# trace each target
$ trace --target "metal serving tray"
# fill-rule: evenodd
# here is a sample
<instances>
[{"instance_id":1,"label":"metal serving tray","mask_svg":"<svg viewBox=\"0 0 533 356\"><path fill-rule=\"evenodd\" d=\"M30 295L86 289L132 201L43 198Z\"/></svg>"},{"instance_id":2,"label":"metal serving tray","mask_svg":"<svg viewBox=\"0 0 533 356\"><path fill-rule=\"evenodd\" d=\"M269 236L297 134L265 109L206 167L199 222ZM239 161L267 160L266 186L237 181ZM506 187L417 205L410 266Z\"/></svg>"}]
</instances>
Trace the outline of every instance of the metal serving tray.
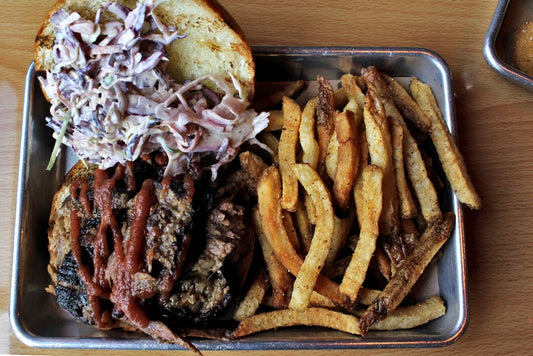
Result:
<instances>
[{"instance_id":1,"label":"metal serving tray","mask_svg":"<svg viewBox=\"0 0 533 356\"><path fill-rule=\"evenodd\" d=\"M21 140L15 220L10 316L12 328L19 339L29 346L43 348L132 349L178 350L179 346L160 343L142 334L119 331L99 331L90 326L80 324L58 307L53 296L44 291L50 282L46 269L48 260L47 245L47 223L52 196L76 158L68 149L61 154L52 172L45 169L53 144L51 132L44 124L49 107L39 87L33 63L27 73ZM447 306L446 315L421 327L409 330L380 332L372 331L364 338L317 327L296 327L261 333L230 342L207 340L193 340L200 350L318 349L344 349L422 347L444 346L458 339L466 328L468 316L463 216L461 207L449 188L442 199L443 210L456 212L455 230L443 249L442 257L430 265L416 287L420 298L435 294L441 295ZM255 47L258 83L303 79L314 82L318 73L335 82L345 72L359 73L360 67L372 65L394 77L417 77L431 85L451 131L455 134L455 119L450 70L444 61L436 54L428 50L412 48L319 48Z\"/></svg>"},{"instance_id":2,"label":"metal serving tray","mask_svg":"<svg viewBox=\"0 0 533 356\"><path fill-rule=\"evenodd\" d=\"M533 90L533 77L521 71L514 66L511 58L514 34L525 21L533 21L533 2L525 0L500 0L497 5L491 22L484 39L484 44L483 51L486 60L493 69L500 74L510 80L528 89Z\"/></svg>"}]
</instances>

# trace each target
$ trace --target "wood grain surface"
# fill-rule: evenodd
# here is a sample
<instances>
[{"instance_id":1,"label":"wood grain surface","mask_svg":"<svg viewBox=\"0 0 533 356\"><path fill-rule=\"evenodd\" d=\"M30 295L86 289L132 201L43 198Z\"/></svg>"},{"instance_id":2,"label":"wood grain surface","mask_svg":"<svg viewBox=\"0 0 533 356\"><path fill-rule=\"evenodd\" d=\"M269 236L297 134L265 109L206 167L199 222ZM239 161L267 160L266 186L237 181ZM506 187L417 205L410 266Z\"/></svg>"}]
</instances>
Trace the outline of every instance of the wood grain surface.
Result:
<instances>
[{"instance_id":1,"label":"wood grain surface","mask_svg":"<svg viewBox=\"0 0 533 356\"><path fill-rule=\"evenodd\" d=\"M377 2L338 0L320 1L316 0L277 2L262 0L220 0L243 28L251 45L310 46L394 46L423 47L437 52L452 69L460 146L484 205L481 211L466 211L465 222L467 248L470 321L465 334L452 345L437 349L357 350L358 355L377 354L414 355L438 354L447 355L472 355L533 354L533 169L533 93L508 82L493 71L484 60L482 49L484 36L496 7L496 1L381 1ZM25 72L32 60L33 40L41 20L55 0L10 0L2 3L0 14L0 165L0 227L0 326L0 354L97 355L103 351L61 350L44 350L27 347L16 338L10 328L8 312L12 254L15 194ZM350 355L356 351L292 351L290 355ZM253 352L257 355L287 355L289 351ZM105 351L106 355L134 354L134 352ZM219 351L206 353L210 355L226 355L230 352ZM152 354L176 354L176 352L153 352Z\"/></svg>"}]
</instances>

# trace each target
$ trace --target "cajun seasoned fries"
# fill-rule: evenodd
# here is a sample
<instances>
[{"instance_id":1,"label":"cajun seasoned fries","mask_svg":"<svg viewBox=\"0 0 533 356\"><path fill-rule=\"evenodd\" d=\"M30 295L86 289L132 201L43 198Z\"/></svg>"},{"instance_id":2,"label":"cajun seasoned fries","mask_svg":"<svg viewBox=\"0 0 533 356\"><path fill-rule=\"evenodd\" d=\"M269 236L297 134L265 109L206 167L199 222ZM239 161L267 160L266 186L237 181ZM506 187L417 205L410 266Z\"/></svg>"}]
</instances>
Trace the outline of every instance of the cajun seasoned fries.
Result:
<instances>
[{"instance_id":1,"label":"cajun seasoned fries","mask_svg":"<svg viewBox=\"0 0 533 356\"><path fill-rule=\"evenodd\" d=\"M268 134L274 140L279 136L279 146L269 145L274 153L264 161L248 152L241 154L241 164L249 179L251 189L256 189L257 207L253 216L254 227L263 253L264 267L253 282L250 292L235 318L240 322L230 337L236 338L261 331L296 325L315 325L364 336L371 330L390 330L416 327L445 314L446 306L438 294L417 302L409 297L413 287L428 265L434 260L454 229L455 215L451 212L443 212L438 198L441 187L434 175L437 170L427 158L432 154L426 151L428 141L434 145L444 172L458 199L471 208L480 209L481 201L473 186L461 155L444 121L430 87L414 77L408 87L371 66L361 70L361 75L344 74L337 89L322 76L317 76L317 94L302 104L286 96L282 100L282 110L275 111L276 125L271 125Z\"/></svg>"}]
</instances>

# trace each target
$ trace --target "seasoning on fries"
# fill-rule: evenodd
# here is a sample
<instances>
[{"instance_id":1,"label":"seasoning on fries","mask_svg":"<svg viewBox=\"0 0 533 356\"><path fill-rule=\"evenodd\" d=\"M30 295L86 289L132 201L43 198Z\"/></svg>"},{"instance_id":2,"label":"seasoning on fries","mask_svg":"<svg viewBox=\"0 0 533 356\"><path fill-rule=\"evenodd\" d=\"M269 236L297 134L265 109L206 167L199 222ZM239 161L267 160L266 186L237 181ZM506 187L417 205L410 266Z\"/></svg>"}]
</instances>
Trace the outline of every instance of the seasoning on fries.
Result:
<instances>
[{"instance_id":1,"label":"seasoning on fries","mask_svg":"<svg viewBox=\"0 0 533 356\"><path fill-rule=\"evenodd\" d=\"M461 202L474 209L479 209L481 206L481 200L474 187L467 172L467 169L462 156L458 149L455 141L447 127L430 86L422 82L414 77L410 85L411 91L415 99L430 120L431 124L430 136L436 148L444 170L453 190Z\"/></svg>"},{"instance_id":2,"label":"seasoning on fries","mask_svg":"<svg viewBox=\"0 0 533 356\"><path fill-rule=\"evenodd\" d=\"M437 191L425 159L428 155L417 141L420 135L428 135L435 146L447 177L459 200L472 208L480 208L481 202L468 175L464 161L444 121L430 87L414 78L407 89L398 81L370 66L361 70L361 75L346 74L341 77L337 91L322 75L317 77L318 92L304 103L284 97L281 109L267 134L275 149L267 162L250 153L242 153L240 159L251 190L256 188L257 206L252 217L266 272L258 274L235 316L239 323L230 336L236 338L262 331L297 325L310 325L335 329L363 337L371 330L393 330L417 327L446 314L445 301L437 295L413 303L405 300L414 285L449 238L454 228L455 216L452 212L442 212Z\"/></svg>"},{"instance_id":3,"label":"seasoning on fries","mask_svg":"<svg viewBox=\"0 0 533 356\"><path fill-rule=\"evenodd\" d=\"M355 188L354 193L360 227L359 239L351 260L345 272L340 288L342 292L346 294L352 299L356 299L366 276L367 270L374 252L379 232L379 217L381 213L382 205L382 192L383 170L379 167L372 165L368 165L364 170Z\"/></svg>"}]
</instances>

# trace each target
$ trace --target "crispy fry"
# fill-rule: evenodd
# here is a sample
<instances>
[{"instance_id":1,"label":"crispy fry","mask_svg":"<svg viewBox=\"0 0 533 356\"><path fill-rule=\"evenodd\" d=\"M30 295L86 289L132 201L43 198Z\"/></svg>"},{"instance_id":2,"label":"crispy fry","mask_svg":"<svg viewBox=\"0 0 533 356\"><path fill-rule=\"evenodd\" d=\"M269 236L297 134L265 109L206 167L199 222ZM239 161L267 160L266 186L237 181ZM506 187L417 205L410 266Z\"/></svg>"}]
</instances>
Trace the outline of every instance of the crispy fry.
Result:
<instances>
[{"instance_id":1,"label":"crispy fry","mask_svg":"<svg viewBox=\"0 0 533 356\"><path fill-rule=\"evenodd\" d=\"M393 100L403 117L407 119L415 125L421 132L427 132L431 126L429 119L416 102L402 85L393 78L381 72L381 76L386 84Z\"/></svg>"},{"instance_id":2,"label":"crispy fry","mask_svg":"<svg viewBox=\"0 0 533 356\"><path fill-rule=\"evenodd\" d=\"M332 309L338 309L338 305L334 302L328 298L314 291L313 291L311 295L310 302L310 307L318 307ZM263 303L267 307L275 309L287 309L287 306L282 306L276 305L271 295L266 294L264 298Z\"/></svg>"},{"instance_id":3,"label":"crispy fry","mask_svg":"<svg viewBox=\"0 0 533 356\"><path fill-rule=\"evenodd\" d=\"M381 168L373 165L368 165L364 170L355 187L354 192L360 229L359 239L351 260L345 272L340 288L341 292L347 294L352 300L356 300L359 290L363 283L371 259L374 253L379 232L379 220L382 208L382 190L383 172Z\"/></svg>"},{"instance_id":4,"label":"crispy fry","mask_svg":"<svg viewBox=\"0 0 533 356\"><path fill-rule=\"evenodd\" d=\"M363 121L363 106L358 105L357 101L354 99L350 99L343 109L344 112L351 112L353 115L353 120L356 131L356 132L359 131L360 126Z\"/></svg>"},{"instance_id":5,"label":"crispy fry","mask_svg":"<svg viewBox=\"0 0 533 356\"><path fill-rule=\"evenodd\" d=\"M352 209L347 217L341 218L334 216L334 230L331 243L330 248L328 255L326 259L326 265L329 265L333 263L342 247L344 246L352 228L355 217L354 210Z\"/></svg>"},{"instance_id":6,"label":"crispy fry","mask_svg":"<svg viewBox=\"0 0 533 356\"><path fill-rule=\"evenodd\" d=\"M262 132L260 135L260 139L272 152L271 158L272 160L272 164L277 165L279 164L279 141L275 135L274 135L270 132Z\"/></svg>"},{"instance_id":7,"label":"crispy fry","mask_svg":"<svg viewBox=\"0 0 533 356\"><path fill-rule=\"evenodd\" d=\"M330 247L334 229L334 216L333 209L328 190L324 185L316 171L306 164L296 164L292 166L298 180L309 194L317 211L317 220L313 237L309 250L297 275L293 288L292 296L289 306L290 309L302 311L308 306L310 297L315 285L321 270L324 265Z\"/></svg>"},{"instance_id":8,"label":"crispy fry","mask_svg":"<svg viewBox=\"0 0 533 356\"><path fill-rule=\"evenodd\" d=\"M298 140L298 134L301 118L301 110L298 104L288 97L283 97L283 109L284 124L279 143L279 168L282 179L283 188L282 193L282 199L281 203L283 208L292 212L296 211L296 207L298 200L298 184L297 179L291 167L296 161L296 151Z\"/></svg>"},{"instance_id":9,"label":"crispy fry","mask_svg":"<svg viewBox=\"0 0 533 356\"><path fill-rule=\"evenodd\" d=\"M302 163L308 163L313 169L317 168L320 152L318 143L315 137L315 120L318 98L314 97L307 102L302 113L302 117L299 130L300 143L303 152L302 157ZM314 225L316 222L315 209L311 200L308 194L304 191L304 202L308 216L309 221Z\"/></svg>"},{"instance_id":10,"label":"crispy fry","mask_svg":"<svg viewBox=\"0 0 533 356\"><path fill-rule=\"evenodd\" d=\"M305 205L303 204L298 204L296 212L294 213L294 217L295 225L297 230L301 245L301 249L303 254L307 254L310 246L313 234L314 227L309 220Z\"/></svg>"},{"instance_id":11,"label":"crispy fry","mask_svg":"<svg viewBox=\"0 0 533 356\"><path fill-rule=\"evenodd\" d=\"M349 207L351 201L352 191L357 174L359 161L356 129L352 112L337 112L335 116L335 131L338 144L337 157L337 166L335 172L333 181L332 196L335 205L342 211L346 211Z\"/></svg>"},{"instance_id":12,"label":"crispy fry","mask_svg":"<svg viewBox=\"0 0 533 356\"><path fill-rule=\"evenodd\" d=\"M435 188L430 178L417 143L411 134L401 115L395 106L391 104L389 100L384 100L384 104L387 108L387 113L392 125L401 125L403 134L403 141L402 145L404 160L404 166L419 204L421 212L424 218L428 223L442 218L442 213L440 209L438 198Z\"/></svg>"},{"instance_id":13,"label":"crispy fry","mask_svg":"<svg viewBox=\"0 0 533 356\"><path fill-rule=\"evenodd\" d=\"M299 135L300 145L302 149L302 163L306 163L316 170L319 158L319 148L318 143L315 138L315 116L317 103L318 99L316 97L309 100L306 104L302 113L299 131Z\"/></svg>"},{"instance_id":14,"label":"crispy fry","mask_svg":"<svg viewBox=\"0 0 533 356\"><path fill-rule=\"evenodd\" d=\"M430 86L422 82L416 78L413 78L410 85L411 93L431 122L430 136L434 144L449 182L459 201L473 209L479 209L481 206L481 199L477 193L469 176L463 157L458 148L455 140L448 129Z\"/></svg>"},{"instance_id":15,"label":"crispy fry","mask_svg":"<svg viewBox=\"0 0 533 356\"><path fill-rule=\"evenodd\" d=\"M364 287L359 289L359 295L358 293L359 299L359 303L363 305L371 305L376 298L380 295L381 291L373 289L365 288Z\"/></svg>"},{"instance_id":16,"label":"crispy fry","mask_svg":"<svg viewBox=\"0 0 533 356\"><path fill-rule=\"evenodd\" d=\"M393 270L392 272L393 267L391 261L389 257L384 250L381 243L376 246L375 255L375 257L378 269L382 276L388 281L390 280L393 274Z\"/></svg>"},{"instance_id":17,"label":"crispy fry","mask_svg":"<svg viewBox=\"0 0 533 356\"><path fill-rule=\"evenodd\" d=\"M326 170L328 178L334 179L335 176L339 158L338 153L339 148L339 144L336 134L332 135L327 148L326 163Z\"/></svg>"},{"instance_id":18,"label":"crispy fry","mask_svg":"<svg viewBox=\"0 0 533 356\"><path fill-rule=\"evenodd\" d=\"M278 259L292 275L296 276L302 266L303 262L294 249L290 242L283 224L281 204L281 181L279 173L275 166L271 166L265 170L258 184L258 204L260 219L261 230L272 249L275 255ZM332 300L341 306L351 307L353 303L344 295L340 293L338 285L334 282L323 276L319 275L315 288L316 291Z\"/></svg>"},{"instance_id":19,"label":"crispy fry","mask_svg":"<svg viewBox=\"0 0 533 356\"><path fill-rule=\"evenodd\" d=\"M304 203L308 217L309 221L312 225L316 225L316 219L317 221L316 214L316 210L314 206L313 202L311 198L307 192L303 192L304 198Z\"/></svg>"},{"instance_id":20,"label":"crispy fry","mask_svg":"<svg viewBox=\"0 0 533 356\"><path fill-rule=\"evenodd\" d=\"M302 163L308 163L313 169L317 169L320 152L319 145L315 137L316 109L317 111L318 98L314 97L307 102L302 113L302 117L299 130L300 138L300 143L303 152L302 157ZM311 200L307 192L304 192L304 202L308 216L308 220L314 225L316 221L315 209Z\"/></svg>"},{"instance_id":21,"label":"crispy fry","mask_svg":"<svg viewBox=\"0 0 533 356\"><path fill-rule=\"evenodd\" d=\"M269 113L269 122L266 131L278 131L282 129L284 120L283 118L283 114L282 110L270 110Z\"/></svg>"},{"instance_id":22,"label":"crispy fry","mask_svg":"<svg viewBox=\"0 0 533 356\"><path fill-rule=\"evenodd\" d=\"M284 226L290 241L292 245L296 251L300 251L301 249L301 244L295 228L294 225L292 217L290 212L286 211L282 211Z\"/></svg>"},{"instance_id":23,"label":"crispy fry","mask_svg":"<svg viewBox=\"0 0 533 356\"><path fill-rule=\"evenodd\" d=\"M258 273L255 277L252 283L241 302L239 304L236 310L235 310L233 318L238 321L255 314L261 303L265 294L265 293L269 286L268 279L264 269L260 269Z\"/></svg>"},{"instance_id":24,"label":"crispy fry","mask_svg":"<svg viewBox=\"0 0 533 356\"><path fill-rule=\"evenodd\" d=\"M310 299L310 307L318 307L332 309L337 309L338 307L334 302L318 293L314 291L312 292Z\"/></svg>"},{"instance_id":25,"label":"crispy fry","mask_svg":"<svg viewBox=\"0 0 533 356\"><path fill-rule=\"evenodd\" d=\"M360 154L359 155L359 167L358 172L362 172L364 168L368 165L370 160L369 155L369 150L368 143L366 135L366 130L359 130L358 132L359 150Z\"/></svg>"},{"instance_id":26,"label":"crispy fry","mask_svg":"<svg viewBox=\"0 0 533 356\"><path fill-rule=\"evenodd\" d=\"M401 233L408 249L409 254L413 250L417 243L419 239L420 234L412 219L402 219L400 223Z\"/></svg>"},{"instance_id":27,"label":"crispy fry","mask_svg":"<svg viewBox=\"0 0 533 356\"><path fill-rule=\"evenodd\" d=\"M345 106L349 99L346 92L345 88L342 87L335 90L334 94L334 98L335 108L338 109L343 108L341 107Z\"/></svg>"},{"instance_id":28,"label":"crispy fry","mask_svg":"<svg viewBox=\"0 0 533 356\"><path fill-rule=\"evenodd\" d=\"M272 295L273 303L280 308L287 308L290 300L293 282L293 278L286 268L278 259L275 255L265 235L261 225L261 220L258 209L254 209L252 213L252 220L258 241L259 241L261 248L264 262L267 270L272 291Z\"/></svg>"},{"instance_id":29,"label":"crispy fry","mask_svg":"<svg viewBox=\"0 0 533 356\"><path fill-rule=\"evenodd\" d=\"M330 140L334 132L334 117L335 111L334 92L330 83L322 76L317 76L318 86L318 94L316 127L317 135L317 139L319 147L319 158L317 168L319 175L324 181L328 181L326 167L326 159Z\"/></svg>"},{"instance_id":30,"label":"crispy fry","mask_svg":"<svg viewBox=\"0 0 533 356\"><path fill-rule=\"evenodd\" d=\"M240 154L239 158L242 170L244 172L246 179L246 184L248 188L248 191L255 195L257 191L257 183L267 165L260 157L249 151L245 151Z\"/></svg>"},{"instance_id":31,"label":"crispy fry","mask_svg":"<svg viewBox=\"0 0 533 356\"><path fill-rule=\"evenodd\" d=\"M393 237L398 235L399 228L398 205L398 199L392 159L392 149L390 133L388 127L388 120L382 103L373 84L369 81L367 92L367 98L364 109L364 119L366 130L366 135L368 142L371 163L383 169L383 204L380 222L380 230L384 235Z\"/></svg>"},{"instance_id":32,"label":"crispy fry","mask_svg":"<svg viewBox=\"0 0 533 356\"><path fill-rule=\"evenodd\" d=\"M393 153L394 169L396 180L399 201L400 213L401 218L405 219L414 218L417 214L417 209L405 176L405 172L403 152L403 129L401 125L395 121L390 124L391 129Z\"/></svg>"},{"instance_id":33,"label":"crispy fry","mask_svg":"<svg viewBox=\"0 0 533 356\"><path fill-rule=\"evenodd\" d=\"M341 83L346 92L348 99L355 99L355 100L360 108L364 108L365 99L365 95L362 90L357 81L357 77L356 77L351 74L344 74L341 78Z\"/></svg>"},{"instance_id":34,"label":"crispy fry","mask_svg":"<svg viewBox=\"0 0 533 356\"><path fill-rule=\"evenodd\" d=\"M232 333L231 337L236 338L262 331L284 327L300 325L319 326L338 330L352 334L360 335L360 331L358 325L359 319L352 315L342 313L324 308L308 308L300 312L288 309L282 310L277 310L261 313L242 320L239 324L236 330Z\"/></svg>"},{"instance_id":35,"label":"crispy fry","mask_svg":"<svg viewBox=\"0 0 533 356\"><path fill-rule=\"evenodd\" d=\"M405 263L399 268L394 276L389 282L378 298L367 309L361 318L359 325L363 334L366 334L370 327L378 321L385 319L401 302L418 279L429 263L442 246L448 239L453 229L455 217L453 213L445 213L442 221L436 222L426 228L419 242Z\"/></svg>"},{"instance_id":36,"label":"crispy fry","mask_svg":"<svg viewBox=\"0 0 533 356\"><path fill-rule=\"evenodd\" d=\"M428 174L423 158L416 142L412 136L404 131L404 156L405 166L407 174L419 203L422 215L427 223L442 219L442 213L439 204L437 193L433 184Z\"/></svg>"},{"instance_id":37,"label":"crispy fry","mask_svg":"<svg viewBox=\"0 0 533 356\"><path fill-rule=\"evenodd\" d=\"M446 311L446 308L442 299L438 296L434 296L426 299L413 305L405 306L401 306L397 308L386 318L372 325L370 329L373 330L393 330L408 329L416 327L438 318L444 315Z\"/></svg>"}]
</instances>

